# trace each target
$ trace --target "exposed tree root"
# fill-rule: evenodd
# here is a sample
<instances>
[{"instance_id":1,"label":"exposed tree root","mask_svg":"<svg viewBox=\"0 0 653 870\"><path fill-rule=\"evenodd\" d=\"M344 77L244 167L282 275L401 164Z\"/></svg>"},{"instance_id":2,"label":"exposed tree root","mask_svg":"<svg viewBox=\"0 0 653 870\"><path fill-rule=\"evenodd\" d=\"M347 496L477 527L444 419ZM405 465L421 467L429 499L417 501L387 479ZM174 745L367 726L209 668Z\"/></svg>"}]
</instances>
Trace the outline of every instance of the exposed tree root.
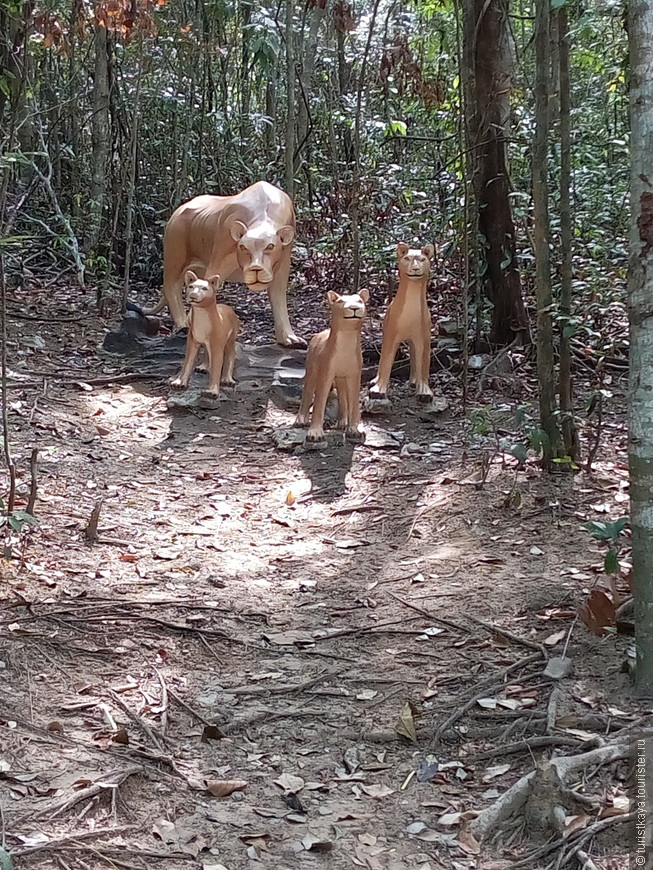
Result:
<instances>
[{"instance_id":1,"label":"exposed tree root","mask_svg":"<svg viewBox=\"0 0 653 870\"><path fill-rule=\"evenodd\" d=\"M470 823L470 829L475 838L480 841L486 839L488 835L514 814L523 810L526 804L536 792L538 775L543 776L550 770L563 784L570 775L593 765L604 764L627 758L629 753L629 742L618 742L578 755L556 758L521 778L489 807ZM564 805L562 798L560 803Z\"/></svg>"}]
</instances>

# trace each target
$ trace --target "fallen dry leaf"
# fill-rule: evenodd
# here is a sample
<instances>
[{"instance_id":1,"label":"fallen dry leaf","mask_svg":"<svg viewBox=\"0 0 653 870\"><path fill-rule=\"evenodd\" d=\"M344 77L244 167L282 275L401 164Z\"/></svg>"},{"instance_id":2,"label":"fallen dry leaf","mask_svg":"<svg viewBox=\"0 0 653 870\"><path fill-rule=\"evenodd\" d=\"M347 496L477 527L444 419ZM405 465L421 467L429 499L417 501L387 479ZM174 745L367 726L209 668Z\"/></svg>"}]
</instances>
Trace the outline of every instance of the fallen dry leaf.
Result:
<instances>
[{"instance_id":1,"label":"fallen dry leaf","mask_svg":"<svg viewBox=\"0 0 653 870\"><path fill-rule=\"evenodd\" d=\"M248 785L247 781L241 780L216 780L214 781L206 781L205 784L208 792L215 797L226 797L237 791L244 791Z\"/></svg>"},{"instance_id":2,"label":"fallen dry leaf","mask_svg":"<svg viewBox=\"0 0 653 870\"><path fill-rule=\"evenodd\" d=\"M383 798L395 793L396 790L380 784L374 784L370 785L361 785L361 789L366 795L380 801Z\"/></svg>"},{"instance_id":3,"label":"fallen dry leaf","mask_svg":"<svg viewBox=\"0 0 653 870\"><path fill-rule=\"evenodd\" d=\"M301 777L290 774L282 774L274 783L287 792L297 793L303 789L305 785L305 781Z\"/></svg>"},{"instance_id":4,"label":"fallen dry leaf","mask_svg":"<svg viewBox=\"0 0 653 870\"><path fill-rule=\"evenodd\" d=\"M608 634L610 628L616 626L616 610L614 602L601 589L593 588L590 593L587 600L579 609L579 617L591 633L600 636Z\"/></svg>"},{"instance_id":5,"label":"fallen dry leaf","mask_svg":"<svg viewBox=\"0 0 653 870\"><path fill-rule=\"evenodd\" d=\"M405 737L415 743L417 743L417 738L414 720L416 709L411 702L406 702L398 720L395 726L395 731L400 735Z\"/></svg>"}]
</instances>

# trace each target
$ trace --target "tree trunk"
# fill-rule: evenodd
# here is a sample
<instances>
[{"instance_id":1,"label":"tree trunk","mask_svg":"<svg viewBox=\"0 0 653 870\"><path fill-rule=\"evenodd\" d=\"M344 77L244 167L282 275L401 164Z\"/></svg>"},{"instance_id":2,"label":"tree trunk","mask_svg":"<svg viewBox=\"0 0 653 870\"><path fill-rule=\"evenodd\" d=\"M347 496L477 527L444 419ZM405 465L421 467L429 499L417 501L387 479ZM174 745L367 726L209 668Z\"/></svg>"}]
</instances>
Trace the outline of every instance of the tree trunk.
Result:
<instances>
[{"instance_id":1,"label":"tree trunk","mask_svg":"<svg viewBox=\"0 0 653 870\"><path fill-rule=\"evenodd\" d=\"M109 60L109 39L107 28L96 20L95 29L95 52L93 102L93 111L91 125L92 149L92 167L90 193L89 231L86 238L85 251L92 254L96 253L99 243L107 192L107 166L110 147Z\"/></svg>"},{"instance_id":2,"label":"tree trunk","mask_svg":"<svg viewBox=\"0 0 653 870\"><path fill-rule=\"evenodd\" d=\"M285 17L286 65L287 113L286 122L285 163L285 191L292 198L294 194L294 159L295 137L295 65L293 45L293 0L286 0Z\"/></svg>"},{"instance_id":3,"label":"tree trunk","mask_svg":"<svg viewBox=\"0 0 653 870\"><path fill-rule=\"evenodd\" d=\"M487 265L483 276L486 294L493 305L490 341L499 344L508 344L516 338L522 343L530 342L527 316L522 300L520 276L516 259L516 237L509 196L510 188L506 154L506 143L510 114L510 95L512 83L512 61L508 15L508 0L467 0L464 6L465 16L464 34L466 59L471 68L469 76L469 146L476 158L475 189L479 228L485 249L480 258Z\"/></svg>"},{"instance_id":4,"label":"tree trunk","mask_svg":"<svg viewBox=\"0 0 653 870\"><path fill-rule=\"evenodd\" d=\"M570 93L569 46L569 34L567 8L563 6L557 10L558 59L559 69L560 155L560 217L561 251L560 327L559 373L559 391L561 415L561 425L565 454L577 461L580 455L579 441L573 413L573 387L571 371L570 323L572 294L572 247L573 231L570 199L571 181Z\"/></svg>"},{"instance_id":5,"label":"tree trunk","mask_svg":"<svg viewBox=\"0 0 653 870\"><path fill-rule=\"evenodd\" d=\"M550 23L549 0L536 0L535 15L535 48L536 60L535 83L535 133L533 145L533 211L536 270L535 282L537 313L537 369L539 389L540 424L544 434L542 440L543 455L542 464L545 469L551 470L553 459L557 457L560 441L556 418L554 358L553 345L550 243L550 229L548 203L547 160L549 129L550 39Z\"/></svg>"},{"instance_id":6,"label":"tree trunk","mask_svg":"<svg viewBox=\"0 0 653 870\"><path fill-rule=\"evenodd\" d=\"M265 127L265 143L268 162L273 163L276 159L276 131L275 127L276 111L276 70L272 68L269 71L269 78L267 82L265 91L266 115L270 120Z\"/></svg>"},{"instance_id":7,"label":"tree trunk","mask_svg":"<svg viewBox=\"0 0 653 870\"><path fill-rule=\"evenodd\" d=\"M298 105L298 120L297 124L298 136L298 155L307 144L311 130L311 118L309 109L315 63L317 57L319 29L326 11L326 2L322 1L314 6L310 20L309 32L305 42L303 55L301 77L301 98Z\"/></svg>"},{"instance_id":8,"label":"tree trunk","mask_svg":"<svg viewBox=\"0 0 653 870\"><path fill-rule=\"evenodd\" d=\"M647 0L633 0L629 5L631 139L631 241L629 281L630 351L629 431L630 511L632 531L636 643L636 680L639 691L649 698L653 693L653 306L653 8Z\"/></svg>"},{"instance_id":9,"label":"tree trunk","mask_svg":"<svg viewBox=\"0 0 653 870\"><path fill-rule=\"evenodd\" d=\"M360 225L359 212L361 165L360 155L361 149L361 123L362 101L368 61L380 0L374 0L367 39L363 56L358 84L356 110L354 128L354 171L352 185L352 204L351 211L353 262L352 266L353 280L353 292L357 294L360 284Z\"/></svg>"}]
</instances>

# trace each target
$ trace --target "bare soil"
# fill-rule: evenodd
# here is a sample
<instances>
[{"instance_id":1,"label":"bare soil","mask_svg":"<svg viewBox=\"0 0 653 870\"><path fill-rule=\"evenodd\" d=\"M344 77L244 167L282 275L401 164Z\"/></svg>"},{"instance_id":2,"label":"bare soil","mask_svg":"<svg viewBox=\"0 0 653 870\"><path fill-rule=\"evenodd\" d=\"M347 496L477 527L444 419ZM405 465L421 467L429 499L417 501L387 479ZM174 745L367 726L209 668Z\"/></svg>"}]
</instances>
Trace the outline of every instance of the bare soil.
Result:
<instances>
[{"instance_id":1,"label":"bare soil","mask_svg":"<svg viewBox=\"0 0 653 870\"><path fill-rule=\"evenodd\" d=\"M39 447L37 528L12 537L13 559L0 561L0 802L3 833L16 870L106 868L366 868L387 870L453 868L547 867L561 851L528 861L537 845L518 824L494 844L480 846L461 829L466 813L484 808L544 756L583 751L584 741L644 721L623 669L629 638L593 636L574 618L589 589L602 580L602 553L581 522L626 514L625 442L620 421L615 421L592 474L543 476L532 461L522 468L491 450L491 441L470 438L456 379L445 373L435 379L437 393L448 395L450 411L429 421L406 389L397 386L392 414L366 423L406 433L404 450L333 444L323 451L280 452L269 437L273 429L292 425L293 413L277 406L264 389L237 393L214 410L169 411L164 380L93 384L123 366L98 352L107 324L90 314L90 299L72 304L50 289L40 297L40 322L11 317L9 422L22 508L29 492L29 452ZM623 806L627 767L616 764L585 774L580 791L598 798L585 824ZM560 655L573 625L569 648L576 670L563 681L549 746L530 746L531 737L542 736L553 684L543 674L546 656ZM598 869L617 870L627 854L624 826L615 825L588 846ZM90 542L85 531L100 499L98 540ZM480 486L481 455L491 458L488 480Z\"/></svg>"}]
</instances>

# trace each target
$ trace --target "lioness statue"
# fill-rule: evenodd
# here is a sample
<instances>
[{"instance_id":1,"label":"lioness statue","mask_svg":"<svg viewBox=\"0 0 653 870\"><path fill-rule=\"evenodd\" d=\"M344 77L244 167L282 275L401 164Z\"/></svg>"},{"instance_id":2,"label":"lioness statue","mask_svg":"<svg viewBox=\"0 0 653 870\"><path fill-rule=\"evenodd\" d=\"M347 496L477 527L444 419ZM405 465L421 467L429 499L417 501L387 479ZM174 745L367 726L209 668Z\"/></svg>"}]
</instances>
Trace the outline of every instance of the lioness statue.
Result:
<instances>
[{"instance_id":1,"label":"lioness statue","mask_svg":"<svg viewBox=\"0 0 653 870\"><path fill-rule=\"evenodd\" d=\"M370 399L382 399L386 398L392 367L399 344L405 340L410 346L410 384L416 386L416 394L419 401L430 402L433 395L429 385L431 338L431 321L426 292L430 272L435 253L434 246L429 244L419 249L411 249L404 243L400 243L397 248L399 287L384 317L382 346L378 370L369 393Z\"/></svg>"},{"instance_id":2,"label":"lioness statue","mask_svg":"<svg viewBox=\"0 0 653 870\"><path fill-rule=\"evenodd\" d=\"M208 389L202 391L202 395L212 398L219 396L221 383L226 386L234 386L233 372L235 361L235 342L240 325L240 321L233 309L226 304L216 304L216 294L221 284L221 279L216 274L207 280L199 279L193 271L188 270L184 277L187 299L190 304L190 313L188 319L188 332L185 358L180 374L171 381L171 386L183 389L187 387L194 368L200 346L206 346L208 360L209 382Z\"/></svg>"},{"instance_id":3,"label":"lioness statue","mask_svg":"<svg viewBox=\"0 0 653 870\"><path fill-rule=\"evenodd\" d=\"M362 368L361 330L370 293L365 289L354 295L340 295L333 291L327 292L327 299L332 311L331 328L313 336L309 344L306 362L306 373L301 402L295 426L308 426L309 411L312 406L309 429L306 438L306 442L321 443L325 440L323 427L326 404L334 383L337 391L339 410L337 428L343 429L347 440L359 442L364 440L364 433L359 430L361 420L360 407L361 374Z\"/></svg>"},{"instance_id":4,"label":"lioness statue","mask_svg":"<svg viewBox=\"0 0 653 870\"><path fill-rule=\"evenodd\" d=\"M175 210L166 226L163 239L164 269L162 296L158 304L145 314L157 314L167 305L178 329L186 324L182 293L185 272L190 269L202 277L217 275L228 281L243 281L251 290L268 293L274 318L276 342L285 347L306 347L306 342L294 333L289 321L287 306L287 288L290 270L292 244L295 234L295 216L292 201L285 193L267 182L259 181L237 194L230 196L203 195L195 197Z\"/></svg>"}]
</instances>

